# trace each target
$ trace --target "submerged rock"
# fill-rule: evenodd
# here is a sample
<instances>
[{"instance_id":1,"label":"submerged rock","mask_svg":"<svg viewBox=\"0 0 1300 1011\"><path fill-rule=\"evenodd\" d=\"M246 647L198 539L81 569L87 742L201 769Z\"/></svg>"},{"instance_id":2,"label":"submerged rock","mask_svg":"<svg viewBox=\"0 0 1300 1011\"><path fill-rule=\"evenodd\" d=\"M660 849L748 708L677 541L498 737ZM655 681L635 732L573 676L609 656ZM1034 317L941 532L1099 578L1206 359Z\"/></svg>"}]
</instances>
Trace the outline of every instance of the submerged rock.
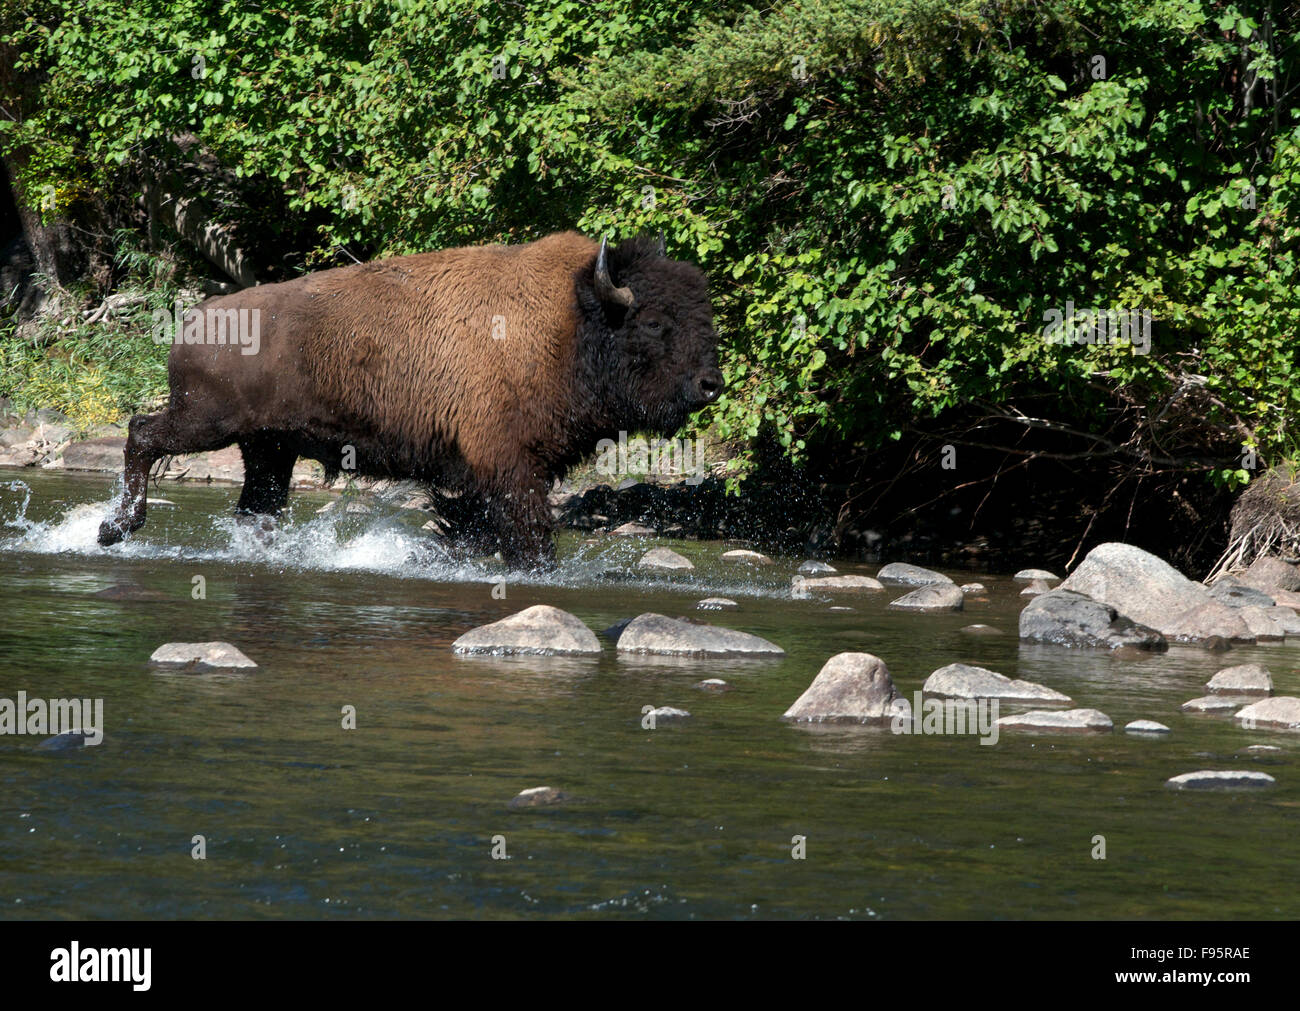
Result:
<instances>
[{"instance_id":1,"label":"submerged rock","mask_svg":"<svg viewBox=\"0 0 1300 1011\"><path fill-rule=\"evenodd\" d=\"M1275 783L1275 778L1262 772L1233 770L1201 770L1175 776L1166 781L1166 786L1175 789L1234 789L1268 787Z\"/></svg>"},{"instance_id":2,"label":"submerged rock","mask_svg":"<svg viewBox=\"0 0 1300 1011\"><path fill-rule=\"evenodd\" d=\"M708 678L695 683L694 687L700 690L716 693L720 693L732 690L732 686L723 679L715 678Z\"/></svg>"},{"instance_id":3,"label":"submerged rock","mask_svg":"<svg viewBox=\"0 0 1300 1011\"><path fill-rule=\"evenodd\" d=\"M1206 687L1211 694L1266 695L1272 693L1272 682L1269 670L1261 664L1244 664L1223 669L1218 672L1207 682Z\"/></svg>"},{"instance_id":4,"label":"submerged rock","mask_svg":"<svg viewBox=\"0 0 1300 1011\"><path fill-rule=\"evenodd\" d=\"M873 654L845 652L835 655L827 661L809 687L783 715L783 719L794 722L822 722L867 723L887 721L893 714L893 703L898 696L886 664Z\"/></svg>"},{"instance_id":5,"label":"submerged rock","mask_svg":"<svg viewBox=\"0 0 1300 1011\"><path fill-rule=\"evenodd\" d=\"M662 722L670 722L684 720L691 717L691 712L677 708L664 706L655 708L644 714L643 719L649 718L651 726L656 726Z\"/></svg>"},{"instance_id":6,"label":"submerged rock","mask_svg":"<svg viewBox=\"0 0 1300 1011\"><path fill-rule=\"evenodd\" d=\"M1138 624L1112 607L1079 593L1058 588L1034 597L1022 611L1019 620L1019 638L1071 647L1115 649L1126 645L1148 650L1162 650L1168 647L1164 637L1154 629Z\"/></svg>"},{"instance_id":7,"label":"submerged rock","mask_svg":"<svg viewBox=\"0 0 1300 1011\"><path fill-rule=\"evenodd\" d=\"M1246 729L1264 728L1293 731L1300 731L1300 698L1289 696L1279 696L1252 702L1236 713L1235 719Z\"/></svg>"},{"instance_id":8,"label":"submerged rock","mask_svg":"<svg viewBox=\"0 0 1300 1011\"><path fill-rule=\"evenodd\" d=\"M694 568L693 562L677 552L665 547L650 548L636 564L641 567L668 570L688 570Z\"/></svg>"},{"instance_id":9,"label":"submerged rock","mask_svg":"<svg viewBox=\"0 0 1300 1011\"><path fill-rule=\"evenodd\" d=\"M815 560L806 560L799 565L797 572L806 576L832 575L838 572L834 567L824 562Z\"/></svg>"},{"instance_id":10,"label":"submerged rock","mask_svg":"<svg viewBox=\"0 0 1300 1011\"><path fill-rule=\"evenodd\" d=\"M937 611L961 611L964 606L964 595L958 586L950 582L924 585L889 603L891 608L932 612Z\"/></svg>"},{"instance_id":11,"label":"submerged rock","mask_svg":"<svg viewBox=\"0 0 1300 1011\"><path fill-rule=\"evenodd\" d=\"M920 586L943 583L954 583L949 577L935 571L906 563L889 563L882 567L875 577L883 582L889 582Z\"/></svg>"},{"instance_id":12,"label":"submerged rock","mask_svg":"<svg viewBox=\"0 0 1300 1011\"><path fill-rule=\"evenodd\" d=\"M697 609L706 610L711 610L734 609L739 607L737 602L728 598L718 597L711 597L700 600L696 605Z\"/></svg>"},{"instance_id":13,"label":"submerged rock","mask_svg":"<svg viewBox=\"0 0 1300 1011\"><path fill-rule=\"evenodd\" d=\"M1182 704L1179 708L1182 712L1220 714L1230 712L1246 704L1249 699L1239 696L1217 695L1209 695L1192 699Z\"/></svg>"},{"instance_id":14,"label":"submerged rock","mask_svg":"<svg viewBox=\"0 0 1300 1011\"><path fill-rule=\"evenodd\" d=\"M219 641L194 643L169 643L157 648L150 658L151 663L161 666L176 667L193 667L203 669L252 669L259 666L233 645Z\"/></svg>"},{"instance_id":15,"label":"submerged rock","mask_svg":"<svg viewBox=\"0 0 1300 1011\"><path fill-rule=\"evenodd\" d=\"M751 634L706 624L696 624L648 612L632 620L623 630L616 641L619 653L691 656L785 656L784 650L771 642Z\"/></svg>"},{"instance_id":16,"label":"submerged rock","mask_svg":"<svg viewBox=\"0 0 1300 1011\"><path fill-rule=\"evenodd\" d=\"M964 594L973 596L986 594L988 592L986 587L982 584L977 582L962 584L960 588Z\"/></svg>"},{"instance_id":17,"label":"submerged rock","mask_svg":"<svg viewBox=\"0 0 1300 1011\"><path fill-rule=\"evenodd\" d=\"M978 623L963 627L960 631L966 634L978 636L999 636L1004 634L1000 629L986 624Z\"/></svg>"},{"instance_id":18,"label":"submerged rock","mask_svg":"<svg viewBox=\"0 0 1300 1011\"><path fill-rule=\"evenodd\" d=\"M923 691L928 694L959 698L984 698L1023 701L1035 701L1068 703L1072 701L1068 696L1039 684L1021 680L1013 680L999 673L979 667L960 663L954 663L938 669L932 673L923 686Z\"/></svg>"},{"instance_id":19,"label":"submerged rock","mask_svg":"<svg viewBox=\"0 0 1300 1011\"><path fill-rule=\"evenodd\" d=\"M1143 735L1162 735L1171 733L1170 728L1158 722L1149 720L1135 720L1125 725L1125 731L1132 734Z\"/></svg>"},{"instance_id":20,"label":"submerged rock","mask_svg":"<svg viewBox=\"0 0 1300 1011\"><path fill-rule=\"evenodd\" d=\"M565 656L580 655L598 655L602 648L594 633L578 618L560 609L547 605L536 605L501 620L476 628L460 636L452 645L453 652L468 654Z\"/></svg>"},{"instance_id":21,"label":"submerged rock","mask_svg":"<svg viewBox=\"0 0 1300 1011\"><path fill-rule=\"evenodd\" d=\"M38 750L48 752L60 752L76 750L91 746L87 740L90 735L82 730L72 730L50 737L38 745Z\"/></svg>"},{"instance_id":22,"label":"submerged rock","mask_svg":"<svg viewBox=\"0 0 1300 1011\"><path fill-rule=\"evenodd\" d=\"M1037 710L999 718L996 723L999 728L1013 730L1094 733L1110 732L1113 728L1113 721L1099 710L1088 708L1060 711Z\"/></svg>"},{"instance_id":23,"label":"submerged rock","mask_svg":"<svg viewBox=\"0 0 1300 1011\"><path fill-rule=\"evenodd\" d=\"M506 804L509 809L519 809L549 806L560 804L570 799L568 795L559 790L549 786L540 786L521 791Z\"/></svg>"},{"instance_id":24,"label":"submerged rock","mask_svg":"<svg viewBox=\"0 0 1300 1011\"><path fill-rule=\"evenodd\" d=\"M764 554L755 551L742 549L725 551L720 557L722 561L766 566L773 564L772 559Z\"/></svg>"},{"instance_id":25,"label":"submerged rock","mask_svg":"<svg viewBox=\"0 0 1300 1011\"><path fill-rule=\"evenodd\" d=\"M856 575L817 577L812 578L797 576L792 579L792 588L794 592L814 590L821 590L833 592L864 592L881 591L885 589L884 585L874 578Z\"/></svg>"},{"instance_id":26,"label":"submerged rock","mask_svg":"<svg viewBox=\"0 0 1300 1011\"><path fill-rule=\"evenodd\" d=\"M1215 635L1246 643L1255 638L1237 609L1215 600L1204 586L1185 577L1165 561L1133 545L1111 542L1095 547L1058 589L1078 592L1109 606L1136 622L1154 629L1171 640L1196 643Z\"/></svg>"},{"instance_id":27,"label":"submerged rock","mask_svg":"<svg viewBox=\"0 0 1300 1011\"><path fill-rule=\"evenodd\" d=\"M1021 570L1014 574L1013 578L1018 580L1029 581L1035 581L1060 582L1060 577L1045 569L1029 568Z\"/></svg>"}]
</instances>

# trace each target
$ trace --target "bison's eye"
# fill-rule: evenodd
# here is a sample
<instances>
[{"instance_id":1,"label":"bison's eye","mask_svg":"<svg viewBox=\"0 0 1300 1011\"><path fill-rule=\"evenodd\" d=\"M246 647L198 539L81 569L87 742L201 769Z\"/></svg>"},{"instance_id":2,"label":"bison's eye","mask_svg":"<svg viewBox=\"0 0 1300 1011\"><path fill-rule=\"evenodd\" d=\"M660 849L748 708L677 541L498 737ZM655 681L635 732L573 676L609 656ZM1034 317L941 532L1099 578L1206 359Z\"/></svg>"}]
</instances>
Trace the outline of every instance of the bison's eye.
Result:
<instances>
[{"instance_id":1,"label":"bison's eye","mask_svg":"<svg viewBox=\"0 0 1300 1011\"><path fill-rule=\"evenodd\" d=\"M654 337L660 337L667 333L669 329L668 322L663 317L656 315L652 315L643 318L640 322L640 329Z\"/></svg>"}]
</instances>

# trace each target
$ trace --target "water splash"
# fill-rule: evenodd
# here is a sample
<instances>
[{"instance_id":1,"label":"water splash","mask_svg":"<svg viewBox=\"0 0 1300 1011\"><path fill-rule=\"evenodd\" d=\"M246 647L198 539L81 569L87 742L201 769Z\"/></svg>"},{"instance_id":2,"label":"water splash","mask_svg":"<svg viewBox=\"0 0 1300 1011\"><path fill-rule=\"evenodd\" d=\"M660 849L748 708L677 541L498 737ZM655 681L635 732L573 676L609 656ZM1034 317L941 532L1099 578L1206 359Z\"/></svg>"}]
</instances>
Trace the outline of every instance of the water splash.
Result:
<instances>
[{"instance_id":1,"label":"water splash","mask_svg":"<svg viewBox=\"0 0 1300 1011\"><path fill-rule=\"evenodd\" d=\"M787 596L789 579L770 572L713 571L705 564L688 576L655 574L636 569L636 562L652 542L639 538L563 538L559 566L548 572L511 572L496 558L466 558L454 546L412 522L425 517L379 499L367 500L367 512L339 508L287 517L269 529L226 513L194 508L193 501L179 505L184 523L164 523L173 514L152 506L149 524L125 541L104 549L96 542L100 523L113 509L121 493L120 477L111 495L101 500L73 504L44 520L29 516L34 490L25 480L0 482L0 552L82 555L105 559L249 563L279 571L365 572L399 578L454 582L494 582L575 587L632 583L643 588L686 589L705 595Z\"/></svg>"}]
</instances>

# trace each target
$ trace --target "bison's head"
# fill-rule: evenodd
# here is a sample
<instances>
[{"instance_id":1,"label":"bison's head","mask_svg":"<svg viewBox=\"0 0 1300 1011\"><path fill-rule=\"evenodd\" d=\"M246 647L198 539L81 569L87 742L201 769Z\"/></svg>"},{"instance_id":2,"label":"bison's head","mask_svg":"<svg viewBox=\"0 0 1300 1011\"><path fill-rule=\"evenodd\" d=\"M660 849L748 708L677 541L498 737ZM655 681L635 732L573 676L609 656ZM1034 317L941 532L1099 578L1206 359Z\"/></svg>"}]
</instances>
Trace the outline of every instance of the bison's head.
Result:
<instances>
[{"instance_id":1,"label":"bison's head","mask_svg":"<svg viewBox=\"0 0 1300 1011\"><path fill-rule=\"evenodd\" d=\"M601 391L617 427L669 436L678 430L690 414L719 398L724 382L717 363L717 340L705 276L695 265L666 258L662 240L636 238L610 248L603 242L592 266L580 274L578 285L583 316L583 356L592 366L591 384Z\"/></svg>"}]
</instances>

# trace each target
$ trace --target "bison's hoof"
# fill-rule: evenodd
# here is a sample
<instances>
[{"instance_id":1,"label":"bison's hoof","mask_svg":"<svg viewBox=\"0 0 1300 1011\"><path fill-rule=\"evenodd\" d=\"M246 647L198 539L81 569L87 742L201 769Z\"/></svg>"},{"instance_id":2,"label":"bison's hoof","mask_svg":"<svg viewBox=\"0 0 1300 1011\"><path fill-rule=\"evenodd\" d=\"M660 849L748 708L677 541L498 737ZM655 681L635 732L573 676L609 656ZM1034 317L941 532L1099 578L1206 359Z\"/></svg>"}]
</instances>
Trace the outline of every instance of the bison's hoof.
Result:
<instances>
[{"instance_id":1,"label":"bison's hoof","mask_svg":"<svg viewBox=\"0 0 1300 1011\"><path fill-rule=\"evenodd\" d=\"M127 533L116 521L106 520L100 526L97 539L100 546L110 546L123 540Z\"/></svg>"}]
</instances>

